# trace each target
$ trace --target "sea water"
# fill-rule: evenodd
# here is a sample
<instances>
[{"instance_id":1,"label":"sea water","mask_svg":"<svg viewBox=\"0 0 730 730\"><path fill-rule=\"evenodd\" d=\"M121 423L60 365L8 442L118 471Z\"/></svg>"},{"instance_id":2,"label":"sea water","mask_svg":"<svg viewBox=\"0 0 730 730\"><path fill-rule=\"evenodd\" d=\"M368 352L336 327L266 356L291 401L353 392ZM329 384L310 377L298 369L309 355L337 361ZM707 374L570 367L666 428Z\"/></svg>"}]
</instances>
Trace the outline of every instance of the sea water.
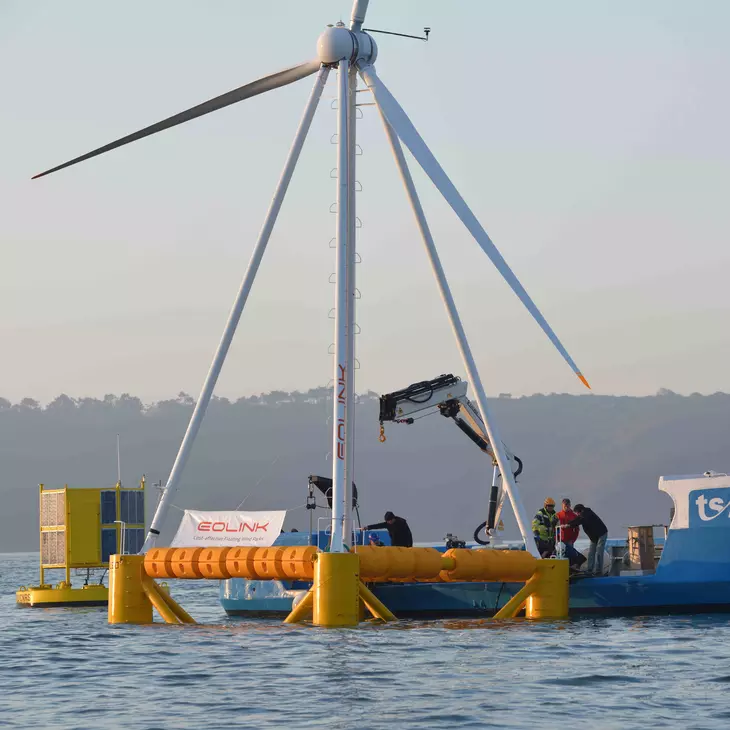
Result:
<instances>
[{"instance_id":1,"label":"sea water","mask_svg":"<svg viewBox=\"0 0 730 730\"><path fill-rule=\"evenodd\" d=\"M0 728L152 729L157 728L391 728L561 728L730 728L730 617L720 615L581 619L552 622L514 621L497 625L487 620L404 621L387 626L364 625L356 629L336 630L284 625L278 620L228 619L218 604L216 582L171 582L172 595L200 622L200 626L108 626L105 608L33 609L16 607L14 592L20 585L37 583L37 555L0 554Z\"/></svg>"}]
</instances>

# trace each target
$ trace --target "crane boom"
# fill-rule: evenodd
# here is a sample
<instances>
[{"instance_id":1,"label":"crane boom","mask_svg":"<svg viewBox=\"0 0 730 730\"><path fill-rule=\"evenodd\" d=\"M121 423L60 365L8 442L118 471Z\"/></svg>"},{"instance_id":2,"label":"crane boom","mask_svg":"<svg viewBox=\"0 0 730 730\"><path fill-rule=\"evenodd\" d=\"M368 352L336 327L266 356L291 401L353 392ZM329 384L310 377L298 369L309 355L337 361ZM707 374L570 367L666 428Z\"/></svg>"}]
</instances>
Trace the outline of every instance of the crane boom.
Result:
<instances>
[{"instance_id":1,"label":"crane boom","mask_svg":"<svg viewBox=\"0 0 730 730\"><path fill-rule=\"evenodd\" d=\"M477 407L467 397L468 383L451 374L443 374L429 381L420 381L400 390L380 396L380 426L385 422L412 424L420 418L437 413L453 420L456 425L478 448L489 456L494 467L494 475L490 492L488 518L485 525L479 527L475 536L483 526L487 528L487 534L493 530L499 519L504 500L504 494L501 488L501 479L497 469L496 457ZM514 476L520 475L523 467L522 461L505 446L505 451L509 460L515 467Z\"/></svg>"}]
</instances>

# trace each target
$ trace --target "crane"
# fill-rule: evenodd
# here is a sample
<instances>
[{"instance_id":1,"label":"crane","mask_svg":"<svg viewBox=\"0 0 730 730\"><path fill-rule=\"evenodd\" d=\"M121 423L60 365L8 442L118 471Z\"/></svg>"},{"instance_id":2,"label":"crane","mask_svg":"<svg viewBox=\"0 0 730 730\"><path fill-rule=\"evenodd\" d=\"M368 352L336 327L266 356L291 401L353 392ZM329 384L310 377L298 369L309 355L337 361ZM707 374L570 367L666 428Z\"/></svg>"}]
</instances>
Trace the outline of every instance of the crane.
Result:
<instances>
[{"instance_id":1,"label":"crane","mask_svg":"<svg viewBox=\"0 0 730 730\"><path fill-rule=\"evenodd\" d=\"M416 382L405 388L381 396L379 414L381 429L380 441L385 442L384 423L390 422L410 425L421 418L437 413L452 420L455 424L492 462L493 472L487 520L478 526L474 534L475 541L484 545L489 544L490 538L499 522L505 496L496 456L477 406L467 398L468 383L453 374L443 374L431 380ZM523 461L504 446L509 464L514 466L513 477L517 477L523 470ZM486 540L479 537L482 529L486 531Z\"/></svg>"}]
</instances>

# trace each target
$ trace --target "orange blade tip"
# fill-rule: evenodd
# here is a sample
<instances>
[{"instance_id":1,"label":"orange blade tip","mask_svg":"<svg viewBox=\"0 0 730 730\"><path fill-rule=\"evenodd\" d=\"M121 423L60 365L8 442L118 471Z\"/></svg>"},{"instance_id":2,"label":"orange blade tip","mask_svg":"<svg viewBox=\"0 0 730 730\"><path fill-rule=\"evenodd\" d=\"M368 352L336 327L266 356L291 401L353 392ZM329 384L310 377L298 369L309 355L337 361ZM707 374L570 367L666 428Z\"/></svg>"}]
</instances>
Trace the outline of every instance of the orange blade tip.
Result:
<instances>
[{"instance_id":1,"label":"orange blade tip","mask_svg":"<svg viewBox=\"0 0 730 730\"><path fill-rule=\"evenodd\" d=\"M586 379L581 373L577 373L577 375L583 384L589 389L591 389L591 387Z\"/></svg>"}]
</instances>

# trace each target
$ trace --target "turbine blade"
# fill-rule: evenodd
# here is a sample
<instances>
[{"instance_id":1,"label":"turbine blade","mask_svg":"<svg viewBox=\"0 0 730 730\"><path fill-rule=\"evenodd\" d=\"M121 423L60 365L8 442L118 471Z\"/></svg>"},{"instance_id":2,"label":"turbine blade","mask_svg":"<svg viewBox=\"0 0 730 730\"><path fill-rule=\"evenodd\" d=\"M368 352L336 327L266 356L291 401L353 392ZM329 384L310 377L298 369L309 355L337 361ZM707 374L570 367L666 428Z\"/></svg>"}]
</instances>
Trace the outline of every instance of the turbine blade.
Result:
<instances>
[{"instance_id":1,"label":"turbine blade","mask_svg":"<svg viewBox=\"0 0 730 730\"><path fill-rule=\"evenodd\" d=\"M35 175L32 179L36 179L146 137L218 110L235 103L297 81L317 72L322 64L317 60L312 60L256 80L147 127L62 164Z\"/></svg>"},{"instance_id":2,"label":"turbine blade","mask_svg":"<svg viewBox=\"0 0 730 730\"><path fill-rule=\"evenodd\" d=\"M430 150L402 108L377 75L373 66L360 68L360 73L368 87L372 90L375 100L386 119L463 223L515 293L581 381L590 388L587 381L554 332L502 256Z\"/></svg>"},{"instance_id":3,"label":"turbine blade","mask_svg":"<svg viewBox=\"0 0 730 730\"><path fill-rule=\"evenodd\" d=\"M363 25L368 6L370 0L355 0L351 14L351 24L350 29L354 31L360 31Z\"/></svg>"}]
</instances>

